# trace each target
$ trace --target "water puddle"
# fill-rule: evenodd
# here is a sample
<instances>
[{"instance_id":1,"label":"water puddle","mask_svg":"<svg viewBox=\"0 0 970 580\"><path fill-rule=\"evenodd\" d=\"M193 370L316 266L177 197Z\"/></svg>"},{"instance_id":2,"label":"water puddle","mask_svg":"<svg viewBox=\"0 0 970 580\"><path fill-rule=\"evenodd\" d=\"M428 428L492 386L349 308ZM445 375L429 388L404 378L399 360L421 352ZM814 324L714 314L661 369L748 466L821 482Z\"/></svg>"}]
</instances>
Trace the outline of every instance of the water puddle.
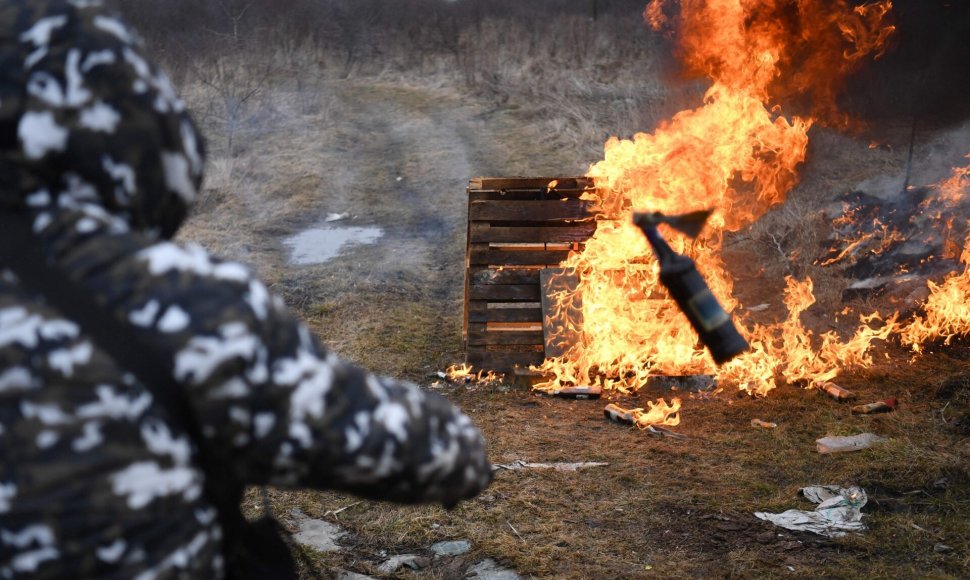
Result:
<instances>
[{"instance_id":1,"label":"water puddle","mask_svg":"<svg viewBox=\"0 0 970 580\"><path fill-rule=\"evenodd\" d=\"M324 225L307 230L283 240L283 244L291 249L290 263L297 265L308 265L324 263L336 257L347 247L374 243L383 236L383 229L376 227L361 227Z\"/></svg>"}]
</instances>

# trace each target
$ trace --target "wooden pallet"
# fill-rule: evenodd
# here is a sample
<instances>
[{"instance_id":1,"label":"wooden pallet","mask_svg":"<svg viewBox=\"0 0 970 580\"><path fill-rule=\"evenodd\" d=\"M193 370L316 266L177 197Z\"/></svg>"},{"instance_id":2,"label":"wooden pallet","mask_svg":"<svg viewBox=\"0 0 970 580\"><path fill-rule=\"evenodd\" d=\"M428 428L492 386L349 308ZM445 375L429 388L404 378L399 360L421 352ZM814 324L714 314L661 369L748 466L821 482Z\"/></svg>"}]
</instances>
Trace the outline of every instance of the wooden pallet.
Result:
<instances>
[{"instance_id":1,"label":"wooden pallet","mask_svg":"<svg viewBox=\"0 0 970 580\"><path fill-rule=\"evenodd\" d=\"M544 358L542 295L539 272L544 268L556 267L573 251L579 250L596 229L591 203L578 198L593 183L589 178L478 178L470 181L468 189L468 222L463 333L467 362L477 369L509 373L518 367L540 364ZM555 180L556 186L548 187Z\"/></svg>"}]
</instances>

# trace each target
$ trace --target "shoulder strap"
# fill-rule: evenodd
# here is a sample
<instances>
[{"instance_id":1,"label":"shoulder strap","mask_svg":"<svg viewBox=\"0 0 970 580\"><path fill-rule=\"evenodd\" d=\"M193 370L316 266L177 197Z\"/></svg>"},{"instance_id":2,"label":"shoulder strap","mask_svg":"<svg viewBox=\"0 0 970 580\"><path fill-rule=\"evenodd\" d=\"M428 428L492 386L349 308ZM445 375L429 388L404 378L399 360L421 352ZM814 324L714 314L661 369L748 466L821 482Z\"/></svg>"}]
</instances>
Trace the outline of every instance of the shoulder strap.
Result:
<instances>
[{"instance_id":1,"label":"shoulder strap","mask_svg":"<svg viewBox=\"0 0 970 580\"><path fill-rule=\"evenodd\" d=\"M207 449L194 413L181 385L175 381L171 364L175 355L157 344L149 344L134 327L118 319L114 313L94 299L94 295L69 278L64 272L52 266L40 246L40 241L33 232L26 213L0 210L0 268L9 267L17 276L23 288L45 298L47 303L79 325L85 334L113 358L118 365L134 374L152 393L154 398L188 433L195 443L198 451L196 464L206 474L205 494L217 507L224 534L223 545L231 547L242 542L248 526L239 509L243 486L232 479L224 460Z\"/></svg>"}]
</instances>

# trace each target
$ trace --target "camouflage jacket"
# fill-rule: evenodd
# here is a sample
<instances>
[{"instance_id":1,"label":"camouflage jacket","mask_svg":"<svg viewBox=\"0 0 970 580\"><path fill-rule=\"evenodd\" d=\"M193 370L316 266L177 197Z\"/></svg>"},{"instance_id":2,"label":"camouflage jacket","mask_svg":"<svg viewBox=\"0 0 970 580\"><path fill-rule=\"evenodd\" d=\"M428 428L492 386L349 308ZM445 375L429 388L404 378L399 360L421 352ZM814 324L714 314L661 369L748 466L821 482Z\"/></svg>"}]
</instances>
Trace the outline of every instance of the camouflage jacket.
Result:
<instances>
[{"instance_id":1,"label":"camouflage jacket","mask_svg":"<svg viewBox=\"0 0 970 580\"><path fill-rule=\"evenodd\" d=\"M54 265L164 352L175 353L168 365L195 413L207 446L225 457L239 483L336 489L390 501L456 501L475 495L492 479L481 436L469 419L442 398L403 382L375 376L330 354L243 265L215 259L200 247L167 241L184 218L199 187L203 163L202 144L183 104L164 75L146 57L136 34L95 0L4 0L0 2L0 211L17 212L31 221L39 242ZM195 461L198 445L119 361L112 360L79 326L21 287L11 272L0 267L0 578L118 577L122 578L221 577L221 531L215 509L203 492L204 474Z\"/></svg>"}]
</instances>

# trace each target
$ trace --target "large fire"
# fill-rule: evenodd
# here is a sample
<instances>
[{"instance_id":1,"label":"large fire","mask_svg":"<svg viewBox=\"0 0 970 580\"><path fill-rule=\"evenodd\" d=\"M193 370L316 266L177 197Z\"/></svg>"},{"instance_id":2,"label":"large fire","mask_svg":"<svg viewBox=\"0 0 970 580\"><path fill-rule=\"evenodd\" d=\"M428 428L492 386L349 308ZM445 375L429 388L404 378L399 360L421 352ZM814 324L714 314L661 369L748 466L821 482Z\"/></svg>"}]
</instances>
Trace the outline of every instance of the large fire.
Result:
<instances>
[{"instance_id":1,"label":"large fire","mask_svg":"<svg viewBox=\"0 0 970 580\"><path fill-rule=\"evenodd\" d=\"M880 57L893 33L890 0L854 6L846 0L689 0L652 0L644 14L651 27L670 33L677 41L680 58L690 72L705 74L712 82L700 107L680 112L651 134L639 133L630 140L608 139L604 158L588 170L597 187L585 196L596 202L598 228L582 252L575 253L562 265L579 277L575 292L562 292L554 297L562 306L581 296L583 322L563 325L572 338L563 356L547 360L539 369L554 378L536 386L547 391L569 384L597 384L624 392L639 389L649 375L718 374L722 380L760 396L775 388L777 379L810 383L833 379L844 367L872 365L872 342L897 334L917 351L922 341L970 331L970 311L964 298L970 285L970 273L952 277L932 288L922 316L903 326L898 314L861 316L855 335L844 338L831 331L817 336L803 325L799 316L815 302L812 279L788 279L785 300L789 316L776 324L740 328L753 349L718 370L685 319L659 283L656 264L641 231L631 221L633 211L658 211L672 214L714 208L706 233L694 240L670 235L673 248L692 257L727 311L737 308L732 278L720 255L725 235L749 226L785 196L798 180L796 167L805 160L809 128L816 123L842 127L852 123L835 108L835 97L845 78L866 60ZM956 197L967 188L970 171L955 174L945 186ZM970 245L961 255L970 272ZM798 115L785 114L789 102Z\"/></svg>"}]
</instances>

